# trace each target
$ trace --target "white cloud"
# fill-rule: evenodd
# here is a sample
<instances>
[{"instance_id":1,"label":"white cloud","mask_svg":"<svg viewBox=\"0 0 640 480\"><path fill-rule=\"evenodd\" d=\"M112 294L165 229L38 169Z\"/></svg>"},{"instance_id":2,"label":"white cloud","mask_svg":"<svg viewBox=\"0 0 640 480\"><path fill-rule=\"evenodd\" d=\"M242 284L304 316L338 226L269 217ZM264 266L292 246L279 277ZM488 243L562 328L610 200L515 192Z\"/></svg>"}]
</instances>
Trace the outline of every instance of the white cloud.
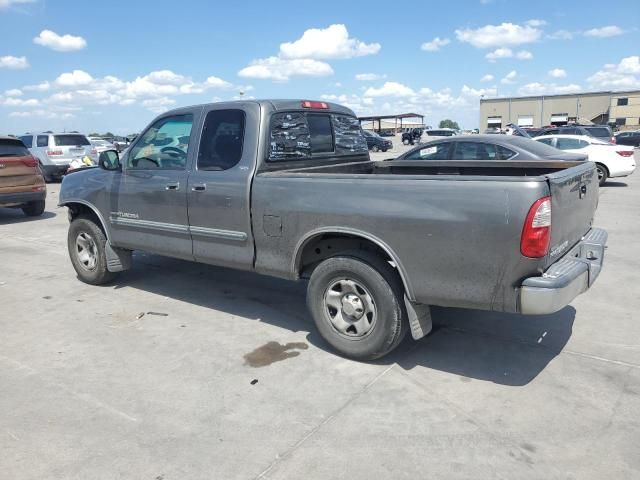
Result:
<instances>
[{"instance_id":1,"label":"white cloud","mask_svg":"<svg viewBox=\"0 0 640 480\"><path fill-rule=\"evenodd\" d=\"M405 97L415 95L415 92L410 88L403 84L396 82L385 82L383 86L379 88L370 87L365 91L364 95L368 97Z\"/></svg>"},{"instance_id":2,"label":"white cloud","mask_svg":"<svg viewBox=\"0 0 640 480\"><path fill-rule=\"evenodd\" d=\"M584 32L584 36L599 38L606 38L621 35L626 32L621 28L614 25L604 26L605 27L595 28L591 29Z\"/></svg>"},{"instance_id":3,"label":"white cloud","mask_svg":"<svg viewBox=\"0 0 640 480\"><path fill-rule=\"evenodd\" d=\"M344 59L374 54L378 53L381 47L380 43L373 43L367 44L355 38L351 38L345 25L343 24L334 24L324 29L311 28L307 30L303 33L302 37L295 41L282 43L280 46L280 57L287 59Z\"/></svg>"},{"instance_id":4,"label":"white cloud","mask_svg":"<svg viewBox=\"0 0 640 480\"><path fill-rule=\"evenodd\" d=\"M538 27L547 25L547 22L543 20L539 19L532 19L525 22L526 25L534 27Z\"/></svg>"},{"instance_id":5,"label":"white cloud","mask_svg":"<svg viewBox=\"0 0 640 480\"><path fill-rule=\"evenodd\" d=\"M68 112L64 113L55 112L48 109L47 110L41 109L29 111L16 111L9 113L9 117L17 117L28 118L33 117L49 119L64 119L73 118L74 114Z\"/></svg>"},{"instance_id":6,"label":"white cloud","mask_svg":"<svg viewBox=\"0 0 640 480\"><path fill-rule=\"evenodd\" d=\"M23 95L23 92L19 89L9 89L4 92L4 95L8 97L19 97Z\"/></svg>"},{"instance_id":7,"label":"white cloud","mask_svg":"<svg viewBox=\"0 0 640 480\"><path fill-rule=\"evenodd\" d=\"M548 75L554 78L564 78L568 75L567 74L565 70L560 68L555 68L551 70L549 70Z\"/></svg>"},{"instance_id":8,"label":"white cloud","mask_svg":"<svg viewBox=\"0 0 640 480\"><path fill-rule=\"evenodd\" d=\"M495 77L494 76L490 74L485 74L481 79L482 82L486 82L493 81Z\"/></svg>"},{"instance_id":9,"label":"white cloud","mask_svg":"<svg viewBox=\"0 0 640 480\"><path fill-rule=\"evenodd\" d=\"M553 83L547 84L537 82L533 82L522 86L518 90L518 94L528 96L532 95L555 94L562 94L578 92L582 90L581 86L576 84L558 85Z\"/></svg>"},{"instance_id":10,"label":"white cloud","mask_svg":"<svg viewBox=\"0 0 640 480\"><path fill-rule=\"evenodd\" d=\"M438 51L442 47L448 45L451 41L447 38L443 38L435 37L432 41L423 43L420 48L425 51Z\"/></svg>"},{"instance_id":11,"label":"white cloud","mask_svg":"<svg viewBox=\"0 0 640 480\"><path fill-rule=\"evenodd\" d=\"M29 67L29 64L25 56L17 57L9 55L7 56L0 56L0 68L15 69L24 69Z\"/></svg>"},{"instance_id":12,"label":"white cloud","mask_svg":"<svg viewBox=\"0 0 640 480\"><path fill-rule=\"evenodd\" d=\"M522 60L529 60L533 58L533 57L532 53L526 50L522 50L518 52L517 51L516 57L517 59Z\"/></svg>"},{"instance_id":13,"label":"white cloud","mask_svg":"<svg viewBox=\"0 0 640 480\"><path fill-rule=\"evenodd\" d=\"M569 31L560 29L562 30L558 30L551 34L546 37L553 40L570 40L573 38L573 34Z\"/></svg>"},{"instance_id":14,"label":"white cloud","mask_svg":"<svg viewBox=\"0 0 640 480\"><path fill-rule=\"evenodd\" d=\"M608 88L615 89L640 88L640 56L637 55L624 58L617 64L606 64L598 71L587 79L588 83L595 88Z\"/></svg>"},{"instance_id":15,"label":"white cloud","mask_svg":"<svg viewBox=\"0 0 640 480\"><path fill-rule=\"evenodd\" d=\"M458 40L472 45L477 48L484 48L514 46L534 42L540 39L542 35L542 30L536 25L527 24L523 25L508 23L502 23L499 25L487 25L483 27L475 29L459 29L455 31Z\"/></svg>"},{"instance_id":16,"label":"white cloud","mask_svg":"<svg viewBox=\"0 0 640 480\"><path fill-rule=\"evenodd\" d=\"M167 97L160 97L158 98L148 99L143 101L142 105L151 111L157 113L161 113L167 110L177 102L175 100Z\"/></svg>"},{"instance_id":17,"label":"white cloud","mask_svg":"<svg viewBox=\"0 0 640 480\"><path fill-rule=\"evenodd\" d=\"M511 84L515 83L515 80L517 76L517 72L515 70L511 70L506 76L501 79L501 83L504 84Z\"/></svg>"},{"instance_id":18,"label":"white cloud","mask_svg":"<svg viewBox=\"0 0 640 480\"><path fill-rule=\"evenodd\" d=\"M65 73L61 74L55 81L56 84L63 87L76 87L84 85L88 85L94 81L93 77L86 72L81 70L74 70L73 72Z\"/></svg>"},{"instance_id":19,"label":"white cloud","mask_svg":"<svg viewBox=\"0 0 640 480\"><path fill-rule=\"evenodd\" d=\"M279 57L272 56L267 58L254 60L250 65L240 70L237 75L246 78L269 79L277 81L286 81L292 76L326 76L334 74L333 70L329 64L316 60L304 58L305 59L283 59Z\"/></svg>"},{"instance_id":20,"label":"white cloud","mask_svg":"<svg viewBox=\"0 0 640 480\"><path fill-rule=\"evenodd\" d=\"M38 36L33 39L34 43L51 49L57 51L62 52L77 51L86 48L87 44L86 40L79 36L75 36L67 34L59 35L57 33L50 30L42 30Z\"/></svg>"},{"instance_id":21,"label":"white cloud","mask_svg":"<svg viewBox=\"0 0 640 480\"><path fill-rule=\"evenodd\" d=\"M5 106L18 107L32 107L40 105L39 100L34 98L28 99L23 99L15 97L10 97L3 100L0 97L0 104Z\"/></svg>"},{"instance_id":22,"label":"white cloud","mask_svg":"<svg viewBox=\"0 0 640 480\"><path fill-rule=\"evenodd\" d=\"M513 51L509 48L502 47L497 49L492 52L486 54L485 57L488 61L493 63L500 59L509 58L513 57Z\"/></svg>"},{"instance_id":23,"label":"white cloud","mask_svg":"<svg viewBox=\"0 0 640 480\"><path fill-rule=\"evenodd\" d=\"M25 86L23 89L29 91L41 91L39 92L48 91L50 88L50 84L47 80L38 84Z\"/></svg>"},{"instance_id":24,"label":"white cloud","mask_svg":"<svg viewBox=\"0 0 640 480\"><path fill-rule=\"evenodd\" d=\"M0 0L0 10L7 9L15 5L33 3L37 0Z\"/></svg>"},{"instance_id":25,"label":"white cloud","mask_svg":"<svg viewBox=\"0 0 640 480\"><path fill-rule=\"evenodd\" d=\"M464 84L461 90L461 95L474 98L479 98L485 96L497 96L497 88L494 87L488 88L475 89Z\"/></svg>"},{"instance_id":26,"label":"white cloud","mask_svg":"<svg viewBox=\"0 0 640 480\"><path fill-rule=\"evenodd\" d=\"M362 74L357 74L355 75L355 79L361 81L373 81L382 79L386 78L386 75L382 74L368 73L360 73Z\"/></svg>"}]
</instances>

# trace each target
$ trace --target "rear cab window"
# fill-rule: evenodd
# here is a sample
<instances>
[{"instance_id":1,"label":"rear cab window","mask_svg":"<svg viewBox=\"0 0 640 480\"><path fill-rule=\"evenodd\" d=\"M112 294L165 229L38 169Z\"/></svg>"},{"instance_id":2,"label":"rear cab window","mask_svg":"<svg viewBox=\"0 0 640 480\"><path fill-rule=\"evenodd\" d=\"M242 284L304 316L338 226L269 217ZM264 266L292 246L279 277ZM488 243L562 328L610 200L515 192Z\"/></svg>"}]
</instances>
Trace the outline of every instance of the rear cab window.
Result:
<instances>
[{"instance_id":1,"label":"rear cab window","mask_svg":"<svg viewBox=\"0 0 640 480\"><path fill-rule=\"evenodd\" d=\"M311 159L316 157L343 156L358 154L367 154L368 149L365 137L360 127L359 121L354 117L344 114L301 112L278 112L273 114L271 118L268 160L270 162Z\"/></svg>"},{"instance_id":2,"label":"rear cab window","mask_svg":"<svg viewBox=\"0 0 640 480\"><path fill-rule=\"evenodd\" d=\"M86 146L91 144L84 135L74 134L62 134L60 135L54 135L54 146L77 146L81 145Z\"/></svg>"},{"instance_id":3,"label":"rear cab window","mask_svg":"<svg viewBox=\"0 0 640 480\"><path fill-rule=\"evenodd\" d=\"M0 139L0 157L19 157L28 156L31 154L21 140L17 139Z\"/></svg>"}]
</instances>

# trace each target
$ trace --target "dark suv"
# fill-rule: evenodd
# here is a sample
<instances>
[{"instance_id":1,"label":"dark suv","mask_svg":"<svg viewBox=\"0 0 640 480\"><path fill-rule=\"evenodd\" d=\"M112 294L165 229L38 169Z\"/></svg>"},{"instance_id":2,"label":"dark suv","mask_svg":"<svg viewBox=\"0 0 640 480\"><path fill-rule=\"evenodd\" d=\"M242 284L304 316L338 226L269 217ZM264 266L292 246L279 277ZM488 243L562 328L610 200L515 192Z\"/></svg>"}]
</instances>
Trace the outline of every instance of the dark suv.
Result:
<instances>
[{"instance_id":1,"label":"dark suv","mask_svg":"<svg viewBox=\"0 0 640 480\"><path fill-rule=\"evenodd\" d=\"M379 135L377 133L366 130L363 130L365 137L367 143L368 149L374 152L381 151L385 152L393 147L392 142L383 138Z\"/></svg>"},{"instance_id":2,"label":"dark suv","mask_svg":"<svg viewBox=\"0 0 640 480\"><path fill-rule=\"evenodd\" d=\"M558 127L546 128L536 136L550 135L554 134L573 135L587 135L609 143L617 143L610 128L606 125L568 125Z\"/></svg>"},{"instance_id":3,"label":"dark suv","mask_svg":"<svg viewBox=\"0 0 640 480\"><path fill-rule=\"evenodd\" d=\"M412 145L416 142L420 142L423 132L422 128L412 128L402 133L402 141L404 145Z\"/></svg>"},{"instance_id":4,"label":"dark suv","mask_svg":"<svg viewBox=\"0 0 640 480\"><path fill-rule=\"evenodd\" d=\"M636 147L640 147L640 130L638 131L626 131L617 133L615 137L617 145L627 145Z\"/></svg>"}]
</instances>

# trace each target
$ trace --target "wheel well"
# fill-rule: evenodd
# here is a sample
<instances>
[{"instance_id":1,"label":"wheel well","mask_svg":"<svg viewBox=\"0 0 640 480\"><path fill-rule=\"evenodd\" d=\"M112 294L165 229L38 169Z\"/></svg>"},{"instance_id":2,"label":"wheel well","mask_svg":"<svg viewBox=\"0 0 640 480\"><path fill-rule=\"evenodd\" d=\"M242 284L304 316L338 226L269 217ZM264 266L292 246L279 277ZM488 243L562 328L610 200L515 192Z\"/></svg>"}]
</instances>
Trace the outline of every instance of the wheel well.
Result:
<instances>
[{"instance_id":1,"label":"wheel well","mask_svg":"<svg viewBox=\"0 0 640 480\"><path fill-rule=\"evenodd\" d=\"M324 233L311 238L304 244L298 256L296 268L296 273L303 278L309 278L314 269L324 260L331 257L337 256L345 252L357 250L365 251L375 255L391 265L397 273L409 297L408 286L405 281L395 260L385 249L372 240L356 235L344 233Z\"/></svg>"},{"instance_id":2,"label":"wheel well","mask_svg":"<svg viewBox=\"0 0 640 480\"><path fill-rule=\"evenodd\" d=\"M69 221L73 221L76 217L82 216L90 219L97 225L98 225L108 239L108 235L102 222L100 218L94 210L90 207L84 204L80 203L69 203L64 205L64 206L68 207L68 211Z\"/></svg>"},{"instance_id":3,"label":"wheel well","mask_svg":"<svg viewBox=\"0 0 640 480\"><path fill-rule=\"evenodd\" d=\"M606 172L608 177L610 174L609 170L606 165L600 162L595 162L597 166L598 165L601 166Z\"/></svg>"}]
</instances>

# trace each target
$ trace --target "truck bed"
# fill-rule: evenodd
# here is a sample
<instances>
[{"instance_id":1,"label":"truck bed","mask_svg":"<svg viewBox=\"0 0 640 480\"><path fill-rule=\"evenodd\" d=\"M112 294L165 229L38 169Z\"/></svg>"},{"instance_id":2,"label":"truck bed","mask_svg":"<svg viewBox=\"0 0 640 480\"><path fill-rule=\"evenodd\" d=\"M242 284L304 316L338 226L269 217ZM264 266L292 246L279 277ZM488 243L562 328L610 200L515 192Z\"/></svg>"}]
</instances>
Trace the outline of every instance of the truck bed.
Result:
<instances>
[{"instance_id":1,"label":"truck bed","mask_svg":"<svg viewBox=\"0 0 640 480\"><path fill-rule=\"evenodd\" d=\"M297 168L286 168L269 172L264 174L279 176L286 176L329 175L339 178L346 176L360 175L408 176L414 177L425 176L438 176L442 175L470 177L510 177L509 180L515 180L519 177L524 177L530 181L532 176L543 180L543 176L585 164L583 162L553 161L449 161L410 160L408 161L373 161L345 163Z\"/></svg>"}]
</instances>

